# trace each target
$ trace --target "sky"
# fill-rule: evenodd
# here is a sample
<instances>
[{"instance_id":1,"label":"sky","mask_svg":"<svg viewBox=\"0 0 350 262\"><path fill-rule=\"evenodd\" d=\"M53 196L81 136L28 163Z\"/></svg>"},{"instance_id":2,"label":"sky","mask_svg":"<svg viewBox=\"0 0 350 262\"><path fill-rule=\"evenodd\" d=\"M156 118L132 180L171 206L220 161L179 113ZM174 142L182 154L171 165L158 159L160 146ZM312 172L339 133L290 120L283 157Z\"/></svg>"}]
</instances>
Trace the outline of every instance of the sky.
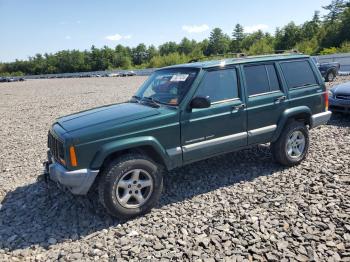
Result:
<instances>
[{"instance_id":1,"label":"sky","mask_svg":"<svg viewBox=\"0 0 350 262\"><path fill-rule=\"evenodd\" d=\"M225 33L231 35L235 24L239 23L243 25L246 33L260 29L264 31L274 33L276 27L281 27L292 21L299 24L311 19L315 10L322 11L322 6L329 4L332 0L247 0L243 1L233 0L178 0L174 1L162 0L105 0L101 1L95 0L0 0L0 23L1 27L0 46L0 62L9 62L18 59L25 59L38 53L50 53L68 49L86 50L92 46L101 47L105 46L114 47L119 44L133 47L140 43L151 44L157 46L168 41L174 41L179 42L184 36L190 39L201 40L208 37L212 28L221 27Z\"/></svg>"}]
</instances>

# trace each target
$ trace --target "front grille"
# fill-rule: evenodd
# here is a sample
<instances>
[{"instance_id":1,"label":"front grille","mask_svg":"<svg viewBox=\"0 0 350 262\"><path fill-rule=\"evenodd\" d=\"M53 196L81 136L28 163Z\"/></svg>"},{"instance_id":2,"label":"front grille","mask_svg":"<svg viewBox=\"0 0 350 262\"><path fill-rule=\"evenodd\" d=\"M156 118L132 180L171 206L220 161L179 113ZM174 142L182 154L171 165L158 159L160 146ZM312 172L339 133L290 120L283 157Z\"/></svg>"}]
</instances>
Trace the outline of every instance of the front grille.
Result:
<instances>
[{"instance_id":1,"label":"front grille","mask_svg":"<svg viewBox=\"0 0 350 262\"><path fill-rule=\"evenodd\" d=\"M335 96L337 97L335 98L345 100L350 100L350 95L346 95L340 94Z\"/></svg>"},{"instance_id":2,"label":"front grille","mask_svg":"<svg viewBox=\"0 0 350 262\"><path fill-rule=\"evenodd\" d=\"M50 149L51 155L56 159L54 160L61 162L62 164L62 160L64 159L64 152L63 143L57 139L49 132L48 135L48 148Z\"/></svg>"}]
</instances>

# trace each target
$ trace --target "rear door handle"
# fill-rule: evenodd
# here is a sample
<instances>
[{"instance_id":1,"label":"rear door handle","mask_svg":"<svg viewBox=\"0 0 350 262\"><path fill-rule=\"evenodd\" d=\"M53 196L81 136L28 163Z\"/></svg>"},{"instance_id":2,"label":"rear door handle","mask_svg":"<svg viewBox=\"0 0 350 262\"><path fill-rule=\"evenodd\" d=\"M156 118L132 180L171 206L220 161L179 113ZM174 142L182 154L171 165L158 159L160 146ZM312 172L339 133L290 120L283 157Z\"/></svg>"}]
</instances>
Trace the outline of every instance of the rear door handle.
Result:
<instances>
[{"instance_id":1,"label":"rear door handle","mask_svg":"<svg viewBox=\"0 0 350 262\"><path fill-rule=\"evenodd\" d=\"M233 110L238 110L243 109L247 106L244 104L239 104L241 105L233 106Z\"/></svg>"},{"instance_id":2,"label":"rear door handle","mask_svg":"<svg viewBox=\"0 0 350 262\"><path fill-rule=\"evenodd\" d=\"M276 97L275 102L281 102L285 100L286 100L287 97L286 96L282 96L277 98Z\"/></svg>"}]
</instances>

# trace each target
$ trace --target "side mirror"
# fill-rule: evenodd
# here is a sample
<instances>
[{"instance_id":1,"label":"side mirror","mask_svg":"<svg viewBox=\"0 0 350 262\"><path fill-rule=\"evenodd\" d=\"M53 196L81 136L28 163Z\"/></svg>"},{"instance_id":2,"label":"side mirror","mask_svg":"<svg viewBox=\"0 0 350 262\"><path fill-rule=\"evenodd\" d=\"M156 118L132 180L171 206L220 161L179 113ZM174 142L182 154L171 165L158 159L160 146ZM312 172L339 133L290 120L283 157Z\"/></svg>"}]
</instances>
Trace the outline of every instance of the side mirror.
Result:
<instances>
[{"instance_id":1,"label":"side mirror","mask_svg":"<svg viewBox=\"0 0 350 262\"><path fill-rule=\"evenodd\" d=\"M203 109L204 108L209 108L211 106L211 102L209 98L210 97L202 97L198 96L198 97L193 98L190 104L190 107L193 108Z\"/></svg>"}]
</instances>

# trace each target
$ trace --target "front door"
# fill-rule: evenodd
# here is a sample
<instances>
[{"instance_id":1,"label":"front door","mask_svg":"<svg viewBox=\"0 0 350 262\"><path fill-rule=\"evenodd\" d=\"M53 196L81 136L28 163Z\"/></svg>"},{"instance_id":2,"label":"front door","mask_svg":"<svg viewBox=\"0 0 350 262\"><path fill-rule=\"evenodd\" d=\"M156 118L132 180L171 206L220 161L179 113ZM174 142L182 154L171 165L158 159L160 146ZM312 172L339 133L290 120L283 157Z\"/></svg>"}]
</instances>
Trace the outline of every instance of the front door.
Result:
<instances>
[{"instance_id":1,"label":"front door","mask_svg":"<svg viewBox=\"0 0 350 262\"><path fill-rule=\"evenodd\" d=\"M181 118L181 139L183 151L183 158L185 163L191 162L207 158L213 155L228 152L247 145L247 127L246 110L239 82L238 72L236 68L230 68L226 69L219 69L206 71L202 79L194 96L208 97L211 102L211 107L203 109L193 109L184 112Z\"/></svg>"}]
</instances>

